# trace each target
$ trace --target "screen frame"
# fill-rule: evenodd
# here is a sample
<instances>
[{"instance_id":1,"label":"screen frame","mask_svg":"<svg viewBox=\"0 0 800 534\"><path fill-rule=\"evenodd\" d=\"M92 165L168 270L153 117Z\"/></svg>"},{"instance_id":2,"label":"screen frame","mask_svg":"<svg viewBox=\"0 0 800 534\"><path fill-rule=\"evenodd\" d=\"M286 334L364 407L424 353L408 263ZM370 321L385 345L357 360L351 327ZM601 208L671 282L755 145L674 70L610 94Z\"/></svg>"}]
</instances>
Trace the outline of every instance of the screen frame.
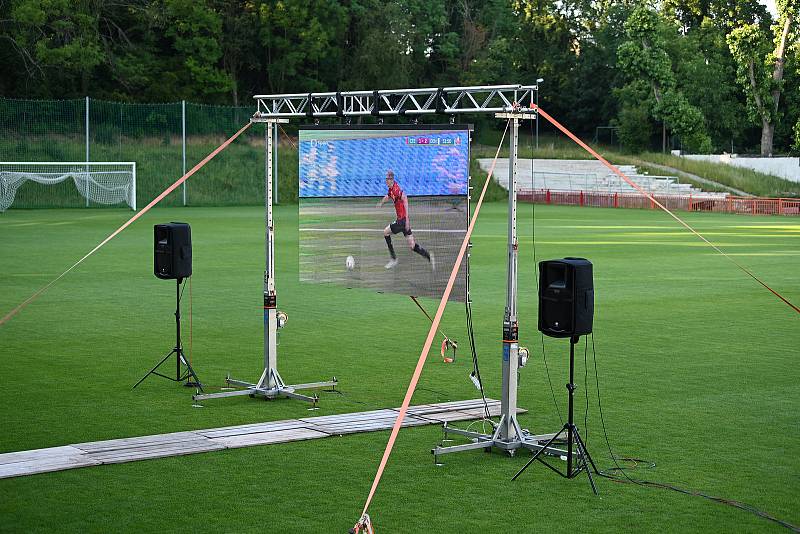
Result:
<instances>
[{"instance_id":1,"label":"screen frame","mask_svg":"<svg viewBox=\"0 0 800 534\"><path fill-rule=\"evenodd\" d=\"M372 130L429 131L450 131L467 132L469 135L467 153L468 166L467 171L466 216L466 224L468 229L473 215L472 208L472 178L471 167L474 124L469 123L421 124L377 124L373 123L367 124L347 124L339 123L331 124L313 123L298 125L298 152L299 154L300 132L305 131L335 130L368 131ZM466 253L462 259L462 267L464 271L464 287L463 302L468 303L471 296L470 253ZM338 284L334 282L323 282L321 283L352 289L358 286L349 286ZM384 290L369 290L379 294L387 293L402 294ZM301 208L301 204L304 197L298 196L298 213ZM307 283L312 284L321 282L301 281L300 284ZM341 198L339 197L307 197L311 198ZM472 246L472 239L469 240L468 251ZM298 276L300 276L302 268L298 268ZM298 240L298 255L300 252L300 244Z\"/></svg>"},{"instance_id":2,"label":"screen frame","mask_svg":"<svg viewBox=\"0 0 800 534\"><path fill-rule=\"evenodd\" d=\"M474 124L376 124L349 125L337 123L328 125L320 124L315 124L299 125L298 129L298 133L303 130L419 130L426 131L430 130L449 131L463 131L474 132Z\"/></svg>"},{"instance_id":3,"label":"screen frame","mask_svg":"<svg viewBox=\"0 0 800 534\"><path fill-rule=\"evenodd\" d=\"M306 124L298 126L298 152L299 154L300 133L304 130L318 131L333 130L348 130L352 131L367 130L406 130L411 131L415 130L426 131L451 131L466 132L469 134L467 154L468 167L467 170L467 198L468 214L471 214L470 207L472 180L470 169L472 153L472 134L474 131L474 124L467 123L459 124L392 124L372 124L357 125L336 123L328 125L322 124ZM338 198L329 196L302 197L298 193L298 203L303 198ZM428 196L449 196L447 195L425 195ZM298 188L299 186L299 174L298 176Z\"/></svg>"}]
</instances>

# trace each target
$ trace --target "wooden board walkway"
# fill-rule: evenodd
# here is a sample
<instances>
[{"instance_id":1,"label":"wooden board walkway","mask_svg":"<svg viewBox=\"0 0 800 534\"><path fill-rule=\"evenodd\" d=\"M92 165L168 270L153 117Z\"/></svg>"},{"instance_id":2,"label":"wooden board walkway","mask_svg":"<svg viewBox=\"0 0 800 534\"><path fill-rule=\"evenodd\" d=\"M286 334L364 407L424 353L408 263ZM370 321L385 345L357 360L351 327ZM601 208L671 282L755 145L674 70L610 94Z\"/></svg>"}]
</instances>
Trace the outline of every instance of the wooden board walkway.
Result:
<instances>
[{"instance_id":1,"label":"wooden board walkway","mask_svg":"<svg viewBox=\"0 0 800 534\"><path fill-rule=\"evenodd\" d=\"M390 429L395 422L399 409L384 409L370 411L269 422L184 432L118 439L0 454L0 479L106 464L110 464L244 447L322 438L333 436ZM402 426L407 427L479 419L485 411L481 399L468 400L413 406L409 408ZM487 399L491 416L500 414L500 401Z\"/></svg>"}]
</instances>

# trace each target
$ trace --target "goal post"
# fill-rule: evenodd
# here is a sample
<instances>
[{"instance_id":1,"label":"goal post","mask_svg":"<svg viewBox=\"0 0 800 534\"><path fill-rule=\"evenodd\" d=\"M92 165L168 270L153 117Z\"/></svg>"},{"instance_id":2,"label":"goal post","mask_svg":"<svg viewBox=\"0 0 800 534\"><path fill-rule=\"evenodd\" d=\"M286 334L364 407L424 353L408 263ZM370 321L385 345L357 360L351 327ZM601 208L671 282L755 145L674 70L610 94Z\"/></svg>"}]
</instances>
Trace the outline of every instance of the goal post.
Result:
<instances>
[{"instance_id":1,"label":"goal post","mask_svg":"<svg viewBox=\"0 0 800 534\"><path fill-rule=\"evenodd\" d=\"M6 211L13 204L20 188L28 181L45 186L53 186L70 181L75 188L60 188L58 192L50 195L32 192L25 201L37 207L58 207L69 204L71 194L78 193L74 200L82 197L87 207L92 203L103 205L125 204L136 211L136 162L0 162L0 212Z\"/></svg>"}]
</instances>

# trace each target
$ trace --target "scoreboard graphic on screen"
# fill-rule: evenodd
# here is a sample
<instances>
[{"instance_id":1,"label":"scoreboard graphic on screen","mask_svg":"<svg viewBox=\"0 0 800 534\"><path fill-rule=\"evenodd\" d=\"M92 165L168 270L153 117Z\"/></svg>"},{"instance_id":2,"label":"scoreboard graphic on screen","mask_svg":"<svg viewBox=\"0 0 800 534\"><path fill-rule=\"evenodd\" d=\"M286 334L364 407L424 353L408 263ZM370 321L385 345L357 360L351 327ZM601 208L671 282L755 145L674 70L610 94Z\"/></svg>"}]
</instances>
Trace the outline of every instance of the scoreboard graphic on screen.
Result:
<instances>
[{"instance_id":1,"label":"scoreboard graphic on screen","mask_svg":"<svg viewBox=\"0 0 800 534\"><path fill-rule=\"evenodd\" d=\"M338 129L311 127L300 129L299 164L300 231L300 280L306 282L330 283L415 296L441 297L467 229L469 214L468 196L470 127L450 125L423 127L382 126ZM463 301L466 293L465 270L462 265L450 300Z\"/></svg>"}]
</instances>

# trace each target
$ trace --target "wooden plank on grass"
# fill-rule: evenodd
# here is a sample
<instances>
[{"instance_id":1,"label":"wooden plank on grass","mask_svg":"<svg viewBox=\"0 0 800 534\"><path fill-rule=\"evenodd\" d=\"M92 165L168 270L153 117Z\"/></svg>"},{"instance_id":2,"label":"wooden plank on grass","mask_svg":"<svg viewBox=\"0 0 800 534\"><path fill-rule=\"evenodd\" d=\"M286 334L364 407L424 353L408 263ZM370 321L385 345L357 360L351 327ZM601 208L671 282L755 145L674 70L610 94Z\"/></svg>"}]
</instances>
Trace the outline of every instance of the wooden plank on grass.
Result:
<instances>
[{"instance_id":1,"label":"wooden plank on grass","mask_svg":"<svg viewBox=\"0 0 800 534\"><path fill-rule=\"evenodd\" d=\"M259 433L253 433L216 438L214 441L218 442L226 448L236 448L304 440L329 437L329 434L315 430L304 428L293 428L295 429L281 430Z\"/></svg>"},{"instance_id":2,"label":"wooden plank on grass","mask_svg":"<svg viewBox=\"0 0 800 534\"><path fill-rule=\"evenodd\" d=\"M481 398L458 401L454 401L439 403L411 406L410 406L407 413L412 413L423 414L430 411L450 411L455 410L470 409L478 407L483 407L483 402ZM499 401L487 398L487 404L490 406L495 405L499 406L500 402ZM394 407L393 411L398 411L400 410Z\"/></svg>"},{"instance_id":3,"label":"wooden plank on grass","mask_svg":"<svg viewBox=\"0 0 800 534\"><path fill-rule=\"evenodd\" d=\"M194 432L178 432L174 433L144 436L75 444L73 446L87 452L98 452L118 450L123 450L132 447L185 442L203 438Z\"/></svg>"},{"instance_id":4,"label":"wooden plank on grass","mask_svg":"<svg viewBox=\"0 0 800 534\"><path fill-rule=\"evenodd\" d=\"M100 464L78 448L70 446L57 447L9 453L0 455L0 478L8 478L40 473L57 471Z\"/></svg>"},{"instance_id":5,"label":"wooden plank on grass","mask_svg":"<svg viewBox=\"0 0 800 534\"><path fill-rule=\"evenodd\" d=\"M176 443L152 445L92 453L89 457L104 464L122 463L126 462L199 453L225 449L224 444L204 438L203 440Z\"/></svg>"},{"instance_id":6,"label":"wooden plank on grass","mask_svg":"<svg viewBox=\"0 0 800 534\"><path fill-rule=\"evenodd\" d=\"M9 463L0 465L0 479L51 472L66 470L76 468L100 465L100 462L87 457L84 455L77 455L72 457L64 456L53 459L41 459L33 461Z\"/></svg>"},{"instance_id":7,"label":"wooden plank on grass","mask_svg":"<svg viewBox=\"0 0 800 534\"><path fill-rule=\"evenodd\" d=\"M337 424L361 421L367 421L375 419L396 417L397 413L393 410L389 409L382 409L363 412L349 413L325 416L312 417L299 419L304 422L322 426L329 424Z\"/></svg>"},{"instance_id":8,"label":"wooden plank on grass","mask_svg":"<svg viewBox=\"0 0 800 534\"><path fill-rule=\"evenodd\" d=\"M36 460L45 461L62 457L75 457L84 453L73 446L60 446L55 447L13 452L0 454L0 465L23 462L38 461Z\"/></svg>"},{"instance_id":9,"label":"wooden plank on grass","mask_svg":"<svg viewBox=\"0 0 800 534\"><path fill-rule=\"evenodd\" d=\"M313 428L318 428L329 434L336 435L386 430L391 429L396 421L396 413L393 417L374 420L364 421L346 422L338 424L316 425ZM424 425L429 423L418 418L407 416L403 422L403 427Z\"/></svg>"},{"instance_id":10,"label":"wooden plank on grass","mask_svg":"<svg viewBox=\"0 0 800 534\"><path fill-rule=\"evenodd\" d=\"M474 399L470 401L460 401L456 403L428 404L409 407L407 414L423 416L428 414L455 411L453 410L470 410L476 408L483 409L483 403L481 399ZM495 408L500 409L500 402L491 399L487 399L487 404L490 409ZM392 409L396 412L400 410Z\"/></svg>"},{"instance_id":11,"label":"wooden plank on grass","mask_svg":"<svg viewBox=\"0 0 800 534\"><path fill-rule=\"evenodd\" d=\"M5 478L95 465L117 463L199 453L225 449L320 438L337 435L386 430L392 428L400 411L395 408L234 426L83 443L68 446L0 454L0 478ZM484 416L484 404L482 398L410 407L403 422L404 427L479 419ZM486 399L491 416L497 416L501 409L499 401Z\"/></svg>"},{"instance_id":12,"label":"wooden plank on grass","mask_svg":"<svg viewBox=\"0 0 800 534\"><path fill-rule=\"evenodd\" d=\"M200 430L194 432L197 434L212 439L227 437L240 436L250 434L307 428L308 424L302 421L294 419L295 420L288 420L255 424Z\"/></svg>"}]
</instances>

